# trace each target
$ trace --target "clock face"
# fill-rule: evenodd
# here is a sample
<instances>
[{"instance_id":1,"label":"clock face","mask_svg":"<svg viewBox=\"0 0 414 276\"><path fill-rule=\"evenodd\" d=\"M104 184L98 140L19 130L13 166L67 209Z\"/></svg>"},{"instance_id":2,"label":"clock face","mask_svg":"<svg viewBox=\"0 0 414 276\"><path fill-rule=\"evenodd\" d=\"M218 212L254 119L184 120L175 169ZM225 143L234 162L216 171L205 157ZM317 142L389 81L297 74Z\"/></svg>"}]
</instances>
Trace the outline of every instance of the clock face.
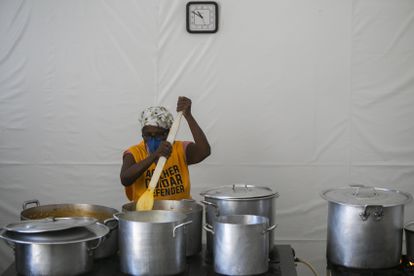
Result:
<instances>
[{"instance_id":1,"label":"clock face","mask_svg":"<svg viewBox=\"0 0 414 276\"><path fill-rule=\"evenodd\" d=\"M218 6L216 2L188 2L186 10L187 12L186 16L187 18L187 31L191 33L213 33L217 32L218 28Z\"/></svg>"}]
</instances>

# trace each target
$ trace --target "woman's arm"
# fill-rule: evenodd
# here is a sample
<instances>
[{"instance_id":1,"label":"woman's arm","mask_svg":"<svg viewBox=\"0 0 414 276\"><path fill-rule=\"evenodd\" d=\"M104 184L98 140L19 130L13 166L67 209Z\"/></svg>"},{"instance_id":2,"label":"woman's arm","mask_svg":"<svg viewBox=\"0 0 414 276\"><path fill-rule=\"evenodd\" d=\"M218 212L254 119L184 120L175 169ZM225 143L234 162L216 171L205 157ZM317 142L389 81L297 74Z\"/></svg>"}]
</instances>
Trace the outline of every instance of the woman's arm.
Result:
<instances>
[{"instance_id":1,"label":"woman's arm","mask_svg":"<svg viewBox=\"0 0 414 276\"><path fill-rule=\"evenodd\" d=\"M151 154L146 158L136 163L134 158L132 154L128 153L124 154L122 166L120 176L122 185L128 186L134 183L136 179L140 177L151 165L153 163L157 161L160 156L164 156L167 158L171 155L172 147L170 143L166 141L163 141L155 152Z\"/></svg>"},{"instance_id":2,"label":"woman's arm","mask_svg":"<svg viewBox=\"0 0 414 276\"><path fill-rule=\"evenodd\" d=\"M191 143L187 146L186 153L187 164L192 164L199 163L211 154L211 149L208 141L203 131L193 116L191 112L191 100L185 97L179 97L177 104L177 112L183 111L183 115L186 119L193 137L195 143Z\"/></svg>"},{"instance_id":3,"label":"woman's arm","mask_svg":"<svg viewBox=\"0 0 414 276\"><path fill-rule=\"evenodd\" d=\"M150 155L145 159L137 163L136 163L132 154L130 153L126 153L123 158L123 162L120 175L122 185L127 186L131 185L138 178L147 170L154 161L154 155Z\"/></svg>"}]
</instances>

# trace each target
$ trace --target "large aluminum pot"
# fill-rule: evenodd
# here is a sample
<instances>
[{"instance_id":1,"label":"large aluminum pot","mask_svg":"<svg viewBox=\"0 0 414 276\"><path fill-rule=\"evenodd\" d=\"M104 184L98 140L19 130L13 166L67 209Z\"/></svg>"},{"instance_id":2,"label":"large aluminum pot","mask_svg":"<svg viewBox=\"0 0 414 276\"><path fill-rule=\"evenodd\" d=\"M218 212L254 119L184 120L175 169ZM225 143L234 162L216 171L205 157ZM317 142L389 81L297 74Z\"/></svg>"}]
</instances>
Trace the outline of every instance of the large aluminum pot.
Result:
<instances>
[{"instance_id":1,"label":"large aluminum pot","mask_svg":"<svg viewBox=\"0 0 414 276\"><path fill-rule=\"evenodd\" d=\"M273 192L270 188L251 185L239 184L234 185L218 187L201 193L204 198L204 200L200 202L206 205L206 223L210 225L214 225L214 221L218 216L233 215L254 215L267 217L271 225L276 225L276 198L280 195L276 192ZM207 253L211 255L213 254L213 237L211 233L207 233ZM274 243L274 234L272 231L269 236L269 248L272 252Z\"/></svg>"},{"instance_id":2,"label":"large aluminum pot","mask_svg":"<svg viewBox=\"0 0 414 276\"><path fill-rule=\"evenodd\" d=\"M115 209L99 205L83 204L57 204L41 205L37 199L35 199L23 202L23 210L20 214L21 220L34 219L40 219L49 217L53 217L57 218L62 217L91 217L96 218L99 222L104 224L109 227L110 233L100 247L95 251L95 259L105 258L114 255L118 250L118 222L113 218L113 214L120 212Z\"/></svg>"},{"instance_id":3,"label":"large aluminum pot","mask_svg":"<svg viewBox=\"0 0 414 276\"><path fill-rule=\"evenodd\" d=\"M185 242L185 235L183 226L191 223L191 221L185 221L186 217L184 214L175 211L153 210L151 211L140 211L115 214L114 216L119 222L120 267L122 272L135 275L171 275L178 274L184 271L186 263Z\"/></svg>"},{"instance_id":4,"label":"large aluminum pot","mask_svg":"<svg viewBox=\"0 0 414 276\"><path fill-rule=\"evenodd\" d=\"M8 245L14 249L16 270L19 275L35 275L54 276L59 275L66 276L83 274L93 269L94 257L94 251L109 232L109 228L102 224L97 223L84 227L78 227L65 230L39 233L20 233L3 230L0 231L0 236Z\"/></svg>"},{"instance_id":5,"label":"large aluminum pot","mask_svg":"<svg viewBox=\"0 0 414 276\"><path fill-rule=\"evenodd\" d=\"M233 215L231 216L219 216L214 222L213 227L207 225L203 228L214 236L214 268L215 272L226 275L253 275L262 274L268 271L269 259L269 232L275 228L275 225L269 227L269 220L267 217L250 215Z\"/></svg>"},{"instance_id":6,"label":"large aluminum pot","mask_svg":"<svg viewBox=\"0 0 414 276\"><path fill-rule=\"evenodd\" d=\"M414 261L414 221L410 221L404 226L406 242L406 254L408 259L412 262Z\"/></svg>"},{"instance_id":7,"label":"large aluminum pot","mask_svg":"<svg viewBox=\"0 0 414 276\"><path fill-rule=\"evenodd\" d=\"M181 200L155 200L153 210L164 210L177 211L182 213L186 215L186 221L192 221L192 223L186 227L186 256L192 256L197 254L201 252L202 246L202 219L203 207L194 200L188 199ZM136 209L136 202L130 202L122 206L122 212L135 211Z\"/></svg>"},{"instance_id":8,"label":"large aluminum pot","mask_svg":"<svg viewBox=\"0 0 414 276\"><path fill-rule=\"evenodd\" d=\"M321 197L329 201L328 212L327 249L327 258L331 263L351 268L374 269L390 268L398 265L400 261L402 246L404 211L404 205L412 200L412 196L410 194L395 190L363 186L364 185L353 185L353 186L335 189L330 189L322 192Z\"/></svg>"}]
</instances>

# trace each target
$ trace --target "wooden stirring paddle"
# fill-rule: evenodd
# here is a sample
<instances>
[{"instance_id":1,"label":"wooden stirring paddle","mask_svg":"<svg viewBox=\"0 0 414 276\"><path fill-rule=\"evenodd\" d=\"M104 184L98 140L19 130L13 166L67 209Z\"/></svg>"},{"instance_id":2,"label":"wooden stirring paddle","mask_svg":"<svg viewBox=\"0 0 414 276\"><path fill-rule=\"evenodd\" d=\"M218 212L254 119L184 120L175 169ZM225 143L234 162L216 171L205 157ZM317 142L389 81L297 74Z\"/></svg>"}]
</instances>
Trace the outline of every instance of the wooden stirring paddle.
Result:
<instances>
[{"instance_id":1,"label":"wooden stirring paddle","mask_svg":"<svg viewBox=\"0 0 414 276\"><path fill-rule=\"evenodd\" d=\"M154 190L160 177L162 171L167 159L163 156L161 156L158 161L155 169L147 189L141 196L138 200L136 206L136 210L141 211L152 210L154 203ZM167 137L167 141L173 145L180 123L183 114L181 110L177 115L171 127Z\"/></svg>"}]
</instances>

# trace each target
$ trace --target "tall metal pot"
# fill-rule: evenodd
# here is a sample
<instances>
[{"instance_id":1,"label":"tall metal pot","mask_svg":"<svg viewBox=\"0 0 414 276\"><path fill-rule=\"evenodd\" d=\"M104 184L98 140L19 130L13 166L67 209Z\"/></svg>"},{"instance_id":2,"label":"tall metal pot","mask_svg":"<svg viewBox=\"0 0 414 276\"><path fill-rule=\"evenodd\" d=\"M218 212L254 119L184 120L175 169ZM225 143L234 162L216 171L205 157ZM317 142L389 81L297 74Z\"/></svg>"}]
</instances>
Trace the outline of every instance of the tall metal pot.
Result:
<instances>
[{"instance_id":1,"label":"tall metal pot","mask_svg":"<svg viewBox=\"0 0 414 276\"><path fill-rule=\"evenodd\" d=\"M52 276L59 275L63 276L80 275L92 270L94 261L94 252L100 245L105 236L109 233L108 227L100 223L96 223L86 227L78 227L65 230L57 231L26 234L28 233L19 233L3 230L0 231L0 236L10 247L14 249L16 270L19 275L35 275Z\"/></svg>"},{"instance_id":2,"label":"tall metal pot","mask_svg":"<svg viewBox=\"0 0 414 276\"><path fill-rule=\"evenodd\" d=\"M89 217L96 218L101 223L106 225L110 229L110 233L103 242L101 246L96 251L94 257L97 259L109 257L117 253L118 249L118 222L113 218L113 214L120 212L113 208L99 205L85 204L55 204L41 205L37 199L33 199L24 202L22 206L23 210L20 214L21 220L36 219L40 219L49 217L53 217L57 218L62 217Z\"/></svg>"},{"instance_id":3,"label":"tall metal pot","mask_svg":"<svg viewBox=\"0 0 414 276\"><path fill-rule=\"evenodd\" d=\"M185 221L186 217L185 215L175 211L154 210L152 211L141 211L121 213L113 215L119 222L120 267L122 272L135 275L171 275L178 274L184 271L186 263L185 242L185 235L183 226L191 223L191 221Z\"/></svg>"},{"instance_id":4,"label":"tall metal pot","mask_svg":"<svg viewBox=\"0 0 414 276\"><path fill-rule=\"evenodd\" d=\"M206 223L212 226L218 216L235 215L254 215L268 217L270 225L276 225L276 198L280 195L276 192L273 192L270 188L243 184L234 184L215 188L202 192L201 194L204 198L204 200L200 202L206 205ZM213 255L213 236L211 233L207 233L207 252L210 256ZM269 236L269 250L272 251L274 244L274 232L271 232Z\"/></svg>"},{"instance_id":5,"label":"tall metal pot","mask_svg":"<svg viewBox=\"0 0 414 276\"><path fill-rule=\"evenodd\" d=\"M155 200L153 210L164 210L177 211L183 213L186 217L186 221L192 221L192 223L186 227L186 256L192 256L197 254L201 252L202 244L202 219L203 207L194 200L188 199L181 200ZM136 202L130 202L122 206L122 212L132 211L136 211Z\"/></svg>"},{"instance_id":6,"label":"tall metal pot","mask_svg":"<svg viewBox=\"0 0 414 276\"><path fill-rule=\"evenodd\" d=\"M214 268L215 272L226 275L253 275L262 274L268 271L269 262L269 232L275 229L276 225L269 226L269 221L268 217L249 215L233 215L229 216L219 216L214 222L213 226L207 225L203 228L214 236Z\"/></svg>"},{"instance_id":7,"label":"tall metal pot","mask_svg":"<svg viewBox=\"0 0 414 276\"><path fill-rule=\"evenodd\" d=\"M327 256L328 261L335 264L351 268L374 269L390 268L398 265L401 257L404 213L404 205L412 200L411 195L400 191L359 185L335 189L330 189L322 192L321 196L328 201Z\"/></svg>"}]
</instances>

